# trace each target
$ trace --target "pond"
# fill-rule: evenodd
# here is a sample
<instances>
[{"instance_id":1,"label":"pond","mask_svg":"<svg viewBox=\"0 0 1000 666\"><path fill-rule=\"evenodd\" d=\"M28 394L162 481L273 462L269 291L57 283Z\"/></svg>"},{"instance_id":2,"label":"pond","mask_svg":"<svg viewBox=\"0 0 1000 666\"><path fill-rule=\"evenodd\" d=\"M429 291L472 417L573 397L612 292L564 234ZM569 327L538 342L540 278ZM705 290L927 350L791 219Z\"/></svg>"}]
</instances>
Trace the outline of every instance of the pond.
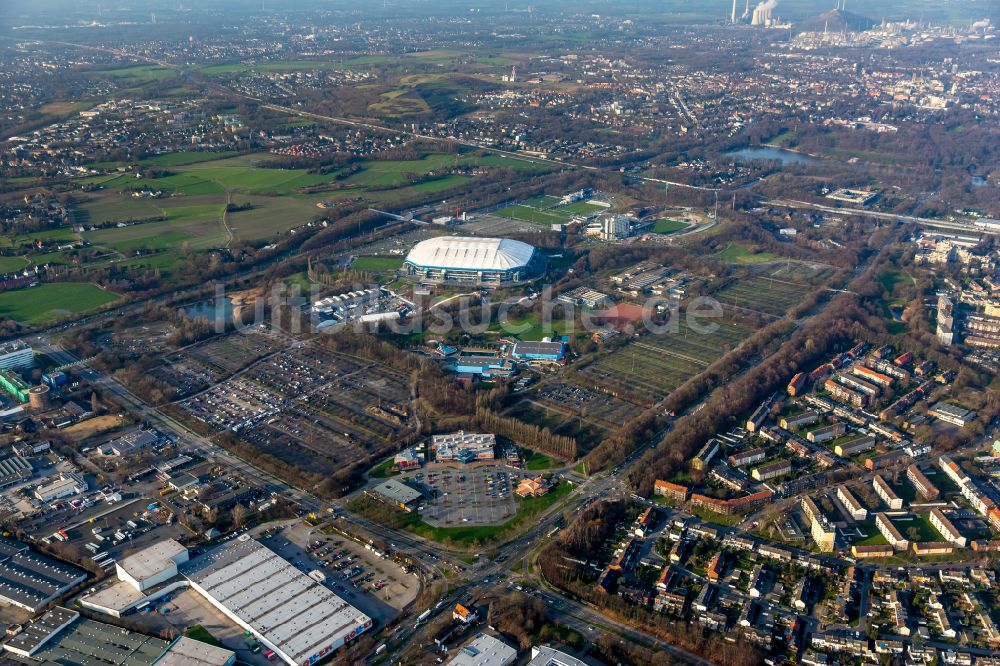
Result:
<instances>
[{"instance_id":1,"label":"pond","mask_svg":"<svg viewBox=\"0 0 1000 666\"><path fill-rule=\"evenodd\" d=\"M755 146L727 152L726 154L734 156L743 161L749 161L757 159L772 160L779 160L783 165L796 164L815 164L822 163L823 160L808 155L771 146Z\"/></svg>"}]
</instances>

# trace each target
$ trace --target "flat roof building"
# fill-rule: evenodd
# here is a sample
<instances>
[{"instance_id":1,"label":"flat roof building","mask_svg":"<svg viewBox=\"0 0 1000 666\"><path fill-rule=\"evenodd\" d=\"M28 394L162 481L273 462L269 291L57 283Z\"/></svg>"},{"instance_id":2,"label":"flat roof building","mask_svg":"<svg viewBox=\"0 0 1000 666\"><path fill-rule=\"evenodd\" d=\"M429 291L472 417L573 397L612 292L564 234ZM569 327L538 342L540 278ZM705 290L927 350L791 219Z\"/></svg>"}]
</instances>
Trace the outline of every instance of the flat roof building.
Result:
<instances>
[{"instance_id":1,"label":"flat roof building","mask_svg":"<svg viewBox=\"0 0 1000 666\"><path fill-rule=\"evenodd\" d=\"M478 460L493 460L495 456L496 436L492 434L478 433L467 433L462 430L454 433L432 436L431 443L437 462L453 462L466 463Z\"/></svg>"},{"instance_id":2,"label":"flat roof building","mask_svg":"<svg viewBox=\"0 0 1000 666\"><path fill-rule=\"evenodd\" d=\"M587 664L581 660L548 646L532 647L532 659L525 666L587 666Z\"/></svg>"},{"instance_id":3,"label":"flat roof building","mask_svg":"<svg viewBox=\"0 0 1000 666\"><path fill-rule=\"evenodd\" d=\"M104 666L149 666L156 663L167 652L170 645L168 641L129 630L80 617L78 613L64 608L56 608L25 628L21 633L8 640L4 645L6 651L28 658L27 663L39 663L45 666L56 664L67 666L86 666L97 664ZM198 662L183 662L192 666L197 666ZM226 666L226 662L221 662L221 666ZM206 663L215 666L213 662Z\"/></svg>"},{"instance_id":4,"label":"flat roof building","mask_svg":"<svg viewBox=\"0 0 1000 666\"><path fill-rule=\"evenodd\" d=\"M188 549L173 539L168 539L152 545L117 562L116 571L119 579L130 584L141 592L161 584L178 575L178 566L189 561Z\"/></svg>"},{"instance_id":5,"label":"flat roof building","mask_svg":"<svg viewBox=\"0 0 1000 666\"><path fill-rule=\"evenodd\" d=\"M87 491L89 487L81 474L70 472L68 473L61 473L58 478L52 481L38 486L34 492L36 498L43 502L49 502L79 494Z\"/></svg>"},{"instance_id":6,"label":"flat roof building","mask_svg":"<svg viewBox=\"0 0 1000 666\"><path fill-rule=\"evenodd\" d=\"M459 649L457 655L447 663L451 666L507 666L514 663L517 657L517 651L498 639L484 633L480 633L468 644Z\"/></svg>"},{"instance_id":7,"label":"flat roof building","mask_svg":"<svg viewBox=\"0 0 1000 666\"><path fill-rule=\"evenodd\" d=\"M20 607L35 613L41 609L48 603L76 585L85 581L87 577L85 572L42 555L30 552L23 544L4 538L0 556L0 602Z\"/></svg>"},{"instance_id":8,"label":"flat roof building","mask_svg":"<svg viewBox=\"0 0 1000 666\"><path fill-rule=\"evenodd\" d=\"M289 666L311 663L324 657L371 628L372 619L259 542L244 534L181 566L180 572L196 591L243 629L252 633L261 643L275 652Z\"/></svg>"},{"instance_id":9,"label":"flat roof building","mask_svg":"<svg viewBox=\"0 0 1000 666\"><path fill-rule=\"evenodd\" d=\"M182 636L174 642L160 658L154 662L154 666L230 666L235 663L235 653L227 649Z\"/></svg>"},{"instance_id":10,"label":"flat roof building","mask_svg":"<svg viewBox=\"0 0 1000 666\"><path fill-rule=\"evenodd\" d=\"M0 343L0 370L7 370L29 368L34 367L34 359L32 347L20 340L15 340L10 342Z\"/></svg>"},{"instance_id":11,"label":"flat roof building","mask_svg":"<svg viewBox=\"0 0 1000 666\"><path fill-rule=\"evenodd\" d=\"M388 479L366 490L365 493L378 499L395 505L407 511L411 511L414 505L420 501L423 497L421 493L415 489L395 479Z\"/></svg>"},{"instance_id":12,"label":"flat roof building","mask_svg":"<svg viewBox=\"0 0 1000 666\"><path fill-rule=\"evenodd\" d=\"M565 344L561 341L517 341L514 346L511 355L516 360L558 362L562 361L565 353Z\"/></svg>"}]
</instances>

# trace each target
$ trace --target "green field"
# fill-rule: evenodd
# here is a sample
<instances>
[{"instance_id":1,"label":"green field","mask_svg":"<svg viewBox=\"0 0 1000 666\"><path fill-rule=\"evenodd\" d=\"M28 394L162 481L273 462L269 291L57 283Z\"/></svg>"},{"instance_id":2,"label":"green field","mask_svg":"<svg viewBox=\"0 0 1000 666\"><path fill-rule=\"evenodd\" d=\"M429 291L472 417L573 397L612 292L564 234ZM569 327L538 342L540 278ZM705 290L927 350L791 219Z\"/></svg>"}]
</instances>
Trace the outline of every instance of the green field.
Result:
<instances>
[{"instance_id":1,"label":"green field","mask_svg":"<svg viewBox=\"0 0 1000 666\"><path fill-rule=\"evenodd\" d=\"M866 521L857 524L859 528L868 535L866 538L855 541L853 545L863 546L880 545L887 545L888 542L875 525L875 521L874 517L869 517Z\"/></svg>"},{"instance_id":2,"label":"green field","mask_svg":"<svg viewBox=\"0 0 1000 666\"><path fill-rule=\"evenodd\" d=\"M684 222L677 220L667 218L656 221L652 228L653 233L668 235L685 229L689 226Z\"/></svg>"},{"instance_id":3,"label":"green field","mask_svg":"<svg viewBox=\"0 0 1000 666\"><path fill-rule=\"evenodd\" d=\"M537 471L546 470L558 466L558 464L550 457L544 454L536 453L532 453L530 457L525 464L525 469L529 471Z\"/></svg>"},{"instance_id":4,"label":"green field","mask_svg":"<svg viewBox=\"0 0 1000 666\"><path fill-rule=\"evenodd\" d=\"M28 266L28 263L26 259L22 257L12 256L0 256L0 274L4 274L19 271Z\"/></svg>"},{"instance_id":5,"label":"green field","mask_svg":"<svg viewBox=\"0 0 1000 666\"><path fill-rule=\"evenodd\" d=\"M189 165L201 162L205 162L218 160L238 155L234 151L210 152L203 151L197 152L187 151L185 152L171 153L159 155L142 160L138 163L145 166L159 166L164 167Z\"/></svg>"},{"instance_id":6,"label":"green field","mask_svg":"<svg viewBox=\"0 0 1000 666\"><path fill-rule=\"evenodd\" d=\"M120 296L88 283L45 283L32 288L0 292L0 315L25 324L34 325L44 324L65 316L85 312L118 300Z\"/></svg>"},{"instance_id":7,"label":"green field","mask_svg":"<svg viewBox=\"0 0 1000 666\"><path fill-rule=\"evenodd\" d=\"M401 257L391 257L363 256L355 259L351 266L352 270L372 272L394 271L399 269L403 264L404 259Z\"/></svg>"},{"instance_id":8,"label":"green field","mask_svg":"<svg viewBox=\"0 0 1000 666\"><path fill-rule=\"evenodd\" d=\"M570 215L561 213L557 211L542 210L521 204L514 204L498 210L492 214L501 217L544 225L559 224L565 224L571 219Z\"/></svg>"},{"instance_id":9,"label":"green field","mask_svg":"<svg viewBox=\"0 0 1000 666\"><path fill-rule=\"evenodd\" d=\"M781 259L778 255L766 252L752 253L746 246L734 243L730 243L725 249L713 255L719 259L730 263L741 264L747 264L764 263Z\"/></svg>"},{"instance_id":10,"label":"green field","mask_svg":"<svg viewBox=\"0 0 1000 666\"><path fill-rule=\"evenodd\" d=\"M540 313L532 312L524 316L517 318L508 317L494 322L487 329L489 333L501 335L512 335L522 340L529 341L539 341L546 337L570 335L575 327L575 321L566 319L553 320L548 324L543 323Z\"/></svg>"},{"instance_id":11,"label":"green field","mask_svg":"<svg viewBox=\"0 0 1000 666\"><path fill-rule=\"evenodd\" d=\"M914 514L913 519L899 518L894 518L891 520L903 536L909 539L909 532L911 528L915 528L918 534L915 541L920 542L924 542L945 541L944 537L930 524L929 518L929 514L926 513Z\"/></svg>"},{"instance_id":12,"label":"green field","mask_svg":"<svg viewBox=\"0 0 1000 666\"><path fill-rule=\"evenodd\" d=\"M370 205L392 205L399 201L425 200L431 196L468 185L473 177L459 173L447 173L456 166L504 167L529 170L543 168L529 162L496 155L474 156L433 153L416 160L359 162L356 172L310 173L305 170L266 167L269 155L196 152L189 151L151 157L140 164L170 169L168 175L155 178L116 173L82 179L78 182L104 188L87 194L73 211L78 225L101 227L84 233L90 243L130 257L140 250L178 253L184 245L193 251L227 246L235 242L252 242L269 239L323 216L316 204L320 201L359 196ZM249 209L225 213L226 203L251 204ZM134 196L137 191L161 193L157 196ZM165 265L173 261L164 257L157 260ZM73 239L72 229L61 233ZM8 247L18 239L7 239Z\"/></svg>"},{"instance_id":13,"label":"green field","mask_svg":"<svg viewBox=\"0 0 1000 666\"><path fill-rule=\"evenodd\" d=\"M579 201L559 207L559 210L572 214L586 216L592 213L604 211L609 209L609 207L591 203L588 201Z\"/></svg>"}]
</instances>

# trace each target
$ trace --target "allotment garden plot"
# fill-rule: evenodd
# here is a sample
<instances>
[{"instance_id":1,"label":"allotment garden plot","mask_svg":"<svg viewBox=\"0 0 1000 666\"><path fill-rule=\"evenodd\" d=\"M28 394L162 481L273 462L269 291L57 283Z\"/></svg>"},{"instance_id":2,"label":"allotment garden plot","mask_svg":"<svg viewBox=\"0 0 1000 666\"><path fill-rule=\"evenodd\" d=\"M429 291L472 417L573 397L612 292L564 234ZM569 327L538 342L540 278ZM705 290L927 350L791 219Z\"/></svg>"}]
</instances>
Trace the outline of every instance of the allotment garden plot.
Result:
<instances>
[{"instance_id":1,"label":"allotment garden plot","mask_svg":"<svg viewBox=\"0 0 1000 666\"><path fill-rule=\"evenodd\" d=\"M715 296L723 305L761 313L777 318L783 317L790 308L800 303L805 294L812 289L809 285L773 277L753 276L746 278L739 278L722 288Z\"/></svg>"},{"instance_id":2,"label":"allotment garden plot","mask_svg":"<svg viewBox=\"0 0 1000 666\"><path fill-rule=\"evenodd\" d=\"M752 332L748 329L725 321L705 321L701 323L714 325L715 331L702 334L691 329L683 319L678 332L646 336L589 364L581 370L581 376L593 381L593 389L606 391L649 404L662 400L667 394L706 369L716 360L735 347Z\"/></svg>"}]
</instances>

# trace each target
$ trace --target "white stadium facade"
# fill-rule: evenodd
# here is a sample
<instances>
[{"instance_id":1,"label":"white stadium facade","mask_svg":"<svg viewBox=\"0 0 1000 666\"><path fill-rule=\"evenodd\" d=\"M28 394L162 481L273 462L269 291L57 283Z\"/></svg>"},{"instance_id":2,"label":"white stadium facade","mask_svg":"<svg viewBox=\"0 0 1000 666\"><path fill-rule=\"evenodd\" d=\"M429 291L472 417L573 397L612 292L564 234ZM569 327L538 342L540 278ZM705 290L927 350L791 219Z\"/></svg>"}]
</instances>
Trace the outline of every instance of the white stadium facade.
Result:
<instances>
[{"instance_id":1,"label":"white stadium facade","mask_svg":"<svg viewBox=\"0 0 1000 666\"><path fill-rule=\"evenodd\" d=\"M544 270L546 263L545 257L529 244L509 239L443 236L422 241L415 246L406 257L404 268L408 274L425 282L483 286L499 286L521 283L538 277Z\"/></svg>"}]
</instances>

